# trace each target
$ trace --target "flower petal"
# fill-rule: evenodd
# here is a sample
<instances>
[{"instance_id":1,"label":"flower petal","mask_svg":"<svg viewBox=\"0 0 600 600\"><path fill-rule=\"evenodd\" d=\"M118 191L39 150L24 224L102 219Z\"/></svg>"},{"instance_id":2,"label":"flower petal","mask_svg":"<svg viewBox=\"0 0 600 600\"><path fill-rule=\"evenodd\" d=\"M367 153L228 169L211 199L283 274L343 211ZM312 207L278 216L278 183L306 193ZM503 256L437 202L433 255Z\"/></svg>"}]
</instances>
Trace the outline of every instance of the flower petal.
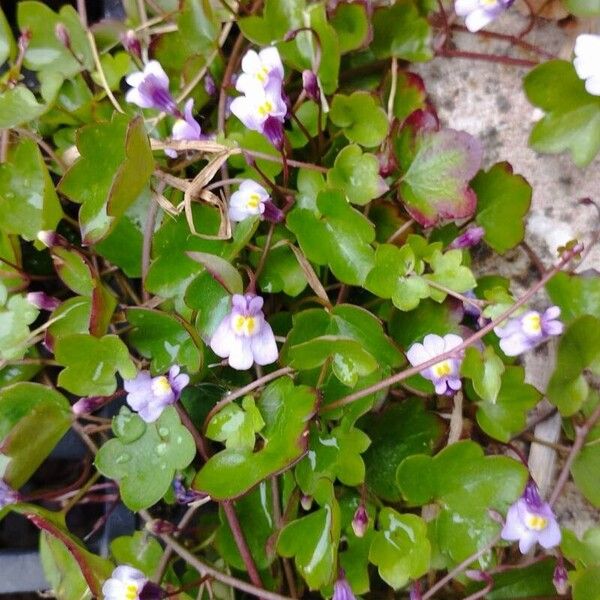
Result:
<instances>
[{"instance_id":1,"label":"flower petal","mask_svg":"<svg viewBox=\"0 0 600 600\"><path fill-rule=\"evenodd\" d=\"M467 28L470 32L476 32L480 30L486 26L494 20L496 16L491 14L483 9L477 9L468 15L465 20L465 24Z\"/></svg>"},{"instance_id":2,"label":"flower petal","mask_svg":"<svg viewBox=\"0 0 600 600\"><path fill-rule=\"evenodd\" d=\"M278 350L272 329L268 323L264 322L258 334L257 334L250 338L254 362L260 365L265 365L270 364L276 361L278 357Z\"/></svg>"},{"instance_id":3,"label":"flower petal","mask_svg":"<svg viewBox=\"0 0 600 600\"><path fill-rule=\"evenodd\" d=\"M210 347L216 355L222 358L228 357L231 351L232 346L235 342L235 335L230 326L230 314L224 317L213 334L210 340Z\"/></svg>"},{"instance_id":4,"label":"flower petal","mask_svg":"<svg viewBox=\"0 0 600 600\"><path fill-rule=\"evenodd\" d=\"M425 362L431 358L429 354L421 343L415 343L408 349L406 353L406 357L413 366L417 366Z\"/></svg>"},{"instance_id":5,"label":"flower petal","mask_svg":"<svg viewBox=\"0 0 600 600\"><path fill-rule=\"evenodd\" d=\"M240 337L236 336L236 338L230 349L230 352L228 360L230 366L237 370L245 370L250 369L254 361L250 338Z\"/></svg>"}]
</instances>

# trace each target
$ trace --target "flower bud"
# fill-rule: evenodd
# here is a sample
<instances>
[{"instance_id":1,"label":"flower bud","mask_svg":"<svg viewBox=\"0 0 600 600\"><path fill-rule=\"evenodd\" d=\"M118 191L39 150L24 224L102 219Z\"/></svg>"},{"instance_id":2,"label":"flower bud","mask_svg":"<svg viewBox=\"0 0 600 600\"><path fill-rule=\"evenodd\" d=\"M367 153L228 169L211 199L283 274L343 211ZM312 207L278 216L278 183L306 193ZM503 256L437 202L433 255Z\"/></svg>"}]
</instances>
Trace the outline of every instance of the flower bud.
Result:
<instances>
[{"instance_id":1,"label":"flower bud","mask_svg":"<svg viewBox=\"0 0 600 600\"><path fill-rule=\"evenodd\" d=\"M72 405L72 412L77 416L88 414L92 413L98 410L106 403L109 398L102 396L94 396L88 397L80 398L76 403Z\"/></svg>"},{"instance_id":2,"label":"flower bud","mask_svg":"<svg viewBox=\"0 0 600 600\"><path fill-rule=\"evenodd\" d=\"M451 242L448 248L455 249L469 248L478 244L485 235L485 228L477 226L469 228Z\"/></svg>"},{"instance_id":3,"label":"flower bud","mask_svg":"<svg viewBox=\"0 0 600 600\"><path fill-rule=\"evenodd\" d=\"M354 515L352 522L352 528L356 536L360 538L364 537L366 531L369 523L369 518L366 510L364 504L361 503L357 509Z\"/></svg>"},{"instance_id":4,"label":"flower bud","mask_svg":"<svg viewBox=\"0 0 600 600\"><path fill-rule=\"evenodd\" d=\"M0 510L6 506L18 503L21 498L19 493L15 490L5 483L3 479L0 479Z\"/></svg>"},{"instance_id":5,"label":"flower bud","mask_svg":"<svg viewBox=\"0 0 600 600\"><path fill-rule=\"evenodd\" d=\"M68 30L64 24L60 22L58 22L55 27L55 35L57 39L65 48L70 49L71 47L71 40L70 35Z\"/></svg>"},{"instance_id":6,"label":"flower bud","mask_svg":"<svg viewBox=\"0 0 600 600\"><path fill-rule=\"evenodd\" d=\"M308 511L311 509L313 501L313 497L309 495L305 495L303 494L300 500L300 503L303 509L303 510Z\"/></svg>"},{"instance_id":7,"label":"flower bud","mask_svg":"<svg viewBox=\"0 0 600 600\"><path fill-rule=\"evenodd\" d=\"M207 94L211 96L215 96L218 90L215 82L212 76L208 72L204 78L204 88Z\"/></svg>"},{"instance_id":8,"label":"flower bud","mask_svg":"<svg viewBox=\"0 0 600 600\"><path fill-rule=\"evenodd\" d=\"M267 221L274 223L278 223L282 222L284 218L284 212L280 209L269 199L264 204L264 211L262 217Z\"/></svg>"},{"instance_id":9,"label":"flower bud","mask_svg":"<svg viewBox=\"0 0 600 600\"><path fill-rule=\"evenodd\" d=\"M557 564L553 574L553 583L556 590L559 595L566 595L569 589L568 574L561 559Z\"/></svg>"},{"instance_id":10,"label":"flower bud","mask_svg":"<svg viewBox=\"0 0 600 600\"><path fill-rule=\"evenodd\" d=\"M470 579L474 581L483 582L488 580L489 576L484 572L480 570L475 569L471 570L466 570L465 575Z\"/></svg>"},{"instance_id":11,"label":"flower bud","mask_svg":"<svg viewBox=\"0 0 600 600\"><path fill-rule=\"evenodd\" d=\"M58 299L48 295L43 292L39 291L40 292L32 292L28 293L26 297L28 302L37 308L41 310L49 311L50 312L56 309L62 303Z\"/></svg>"},{"instance_id":12,"label":"flower bud","mask_svg":"<svg viewBox=\"0 0 600 600\"><path fill-rule=\"evenodd\" d=\"M173 481L173 488L175 493L176 501L180 504L188 504L202 500L210 500L210 497L200 492L190 489L185 488L181 477L176 477Z\"/></svg>"},{"instance_id":13,"label":"flower bud","mask_svg":"<svg viewBox=\"0 0 600 600\"><path fill-rule=\"evenodd\" d=\"M308 98L316 102L320 102L320 90L316 74L312 71L307 69L303 71L302 75L303 83L303 88Z\"/></svg>"},{"instance_id":14,"label":"flower bud","mask_svg":"<svg viewBox=\"0 0 600 600\"><path fill-rule=\"evenodd\" d=\"M42 242L46 247L51 248L57 246L61 246L65 247L69 245L65 238L58 234L54 231L48 230L40 230L37 235L38 240Z\"/></svg>"},{"instance_id":15,"label":"flower bud","mask_svg":"<svg viewBox=\"0 0 600 600\"><path fill-rule=\"evenodd\" d=\"M31 30L28 28L26 28L21 31L21 34L18 39L18 45L20 53L24 53L28 47L32 36Z\"/></svg>"},{"instance_id":16,"label":"flower bud","mask_svg":"<svg viewBox=\"0 0 600 600\"><path fill-rule=\"evenodd\" d=\"M147 522L145 526L148 531L153 534L157 535L161 535L165 534L169 535L174 533L177 529L175 525L168 521L161 519L154 519Z\"/></svg>"},{"instance_id":17,"label":"flower bud","mask_svg":"<svg viewBox=\"0 0 600 600\"><path fill-rule=\"evenodd\" d=\"M356 600L356 599L348 582L345 577L344 572L340 569L339 577L338 578L334 585L334 589L333 593L332 600Z\"/></svg>"},{"instance_id":18,"label":"flower bud","mask_svg":"<svg viewBox=\"0 0 600 600\"><path fill-rule=\"evenodd\" d=\"M137 57L141 59L141 46L140 41L133 30L129 29L128 31L121 35L121 42L126 51L132 55Z\"/></svg>"},{"instance_id":19,"label":"flower bud","mask_svg":"<svg viewBox=\"0 0 600 600\"><path fill-rule=\"evenodd\" d=\"M147 581L139 593L139 600L162 600L168 597L169 595L165 590L155 583Z\"/></svg>"}]
</instances>

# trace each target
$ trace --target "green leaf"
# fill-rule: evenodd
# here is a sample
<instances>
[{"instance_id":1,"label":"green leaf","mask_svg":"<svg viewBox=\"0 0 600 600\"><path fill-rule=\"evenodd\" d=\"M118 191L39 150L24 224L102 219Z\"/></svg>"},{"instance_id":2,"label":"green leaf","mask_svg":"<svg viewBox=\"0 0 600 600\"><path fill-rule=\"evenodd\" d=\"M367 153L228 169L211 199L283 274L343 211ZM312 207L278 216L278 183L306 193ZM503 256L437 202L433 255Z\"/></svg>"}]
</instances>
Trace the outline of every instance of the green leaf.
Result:
<instances>
[{"instance_id":1,"label":"green leaf","mask_svg":"<svg viewBox=\"0 0 600 600\"><path fill-rule=\"evenodd\" d=\"M600 600L600 566L594 566L577 573L572 586L572 594L573 600Z\"/></svg>"},{"instance_id":2,"label":"green leaf","mask_svg":"<svg viewBox=\"0 0 600 600\"><path fill-rule=\"evenodd\" d=\"M16 52L16 46L10 26L2 9L0 7L0 66L8 59L14 59Z\"/></svg>"},{"instance_id":3,"label":"green leaf","mask_svg":"<svg viewBox=\"0 0 600 600\"><path fill-rule=\"evenodd\" d=\"M192 53L206 53L215 46L219 31L219 23L212 6L210 2L206 0L184 0L180 6L180 13L177 19L177 27L178 31L186 45L186 50Z\"/></svg>"},{"instance_id":4,"label":"green leaf","mask_svg":"<svg viewBox=\"0 0 600 600\"><path fill-rule=\"evenodd\" d=\"M24 137L18 143L9 146L7 161L0 165L0 229L9 234L17 234L28 240L35 240L39 230L54 230L62 215L62 210L51 179L42 156L35 141Z\"/></svg>"},{"instance_id":5,"label":"green leaf","mask_svg":"<svg viewBox=\"0 0 600 600\"><path fill-rule=\"evenodd\" d=\"M492 346L487 346L482 354L478 349L471 347L466 349L461 368L461 375L472 380L475 391L481 399L491 404L495 404L501 387L501 378L505 368L504 364L500 358L496 355Z\"/></svg>"},{"instance_id":6,"label":"green leaf","mask_svg":"<svg viewBox=\"0 0 600 600\"><path fill-rule=\"evenodd\" d=\"M102 240L94 246L94 249L103 257L113 264L121 268L128 277L135 278L142 277L141 265L143 238L142 232L133 219L126 213L122 218L118 220L111 232ZM133 205L136 206L137 202Z\"/></svg>"},{"instance_id":7,"label":"green leaf","mask_svg":"<svg viewBox=\"0 0 600 600\"><path fill-rule=\"evenodd\" d=\"M78 130L77 146L81 156L69 169L59 184L59 190L75 202L82 204L79 213L80 225L84 243L94 243L106 237L129 206L134 202L145 187L154 169L154 161L142 117L136 117L131 122L127 116L115 114L111 122L87 125Z\"/></svg>"},{"instance_id":8,"label":"green leaf","mask_svg":"<svg viewBox=\"0 0 600 600\"><path fill-rule=\"evenodd\" d=\"M194 489L207 493L213 498L220 500L238 497L251 489L266 478L287 468L296 461L306 452L307 444L306 434L307 422L315 411L317 399L314 391L305 386L294 386L289 378L283 377L270 384L264 391L257 405L266 425L261 434L267 442L256 452L246 449L228 448L212 456L199 471L193 483Z\"/></svg>"},{"instance_id":9,"label":"green leaf","mask_svg":"<svg viewBox=\"0 0 600 600\"><path fill-rule=\"evenodd\" d=\"M597 362L600 357L600 320L588 315L575 319L566 330L559 343L555 370L548 385L547 394L548 399L558 408L562 415L567 416L575 414L581 407L588 396L589 386L584 375L584 370L591 368L593 372L600 373L600 366Z\"/></svg>"},{"instance_id":10,"label":"green leaf","mask_svg":"<svg viewBox=\"0 0 600 600\"><path fill-rule=\"evenodd\" d=\"M428 572L430 563L431 547L427 537L427 525L420 517L410 514L401 514L390 508L384 507L379 514L377 533L372 543L369 555L369 560L378 567L379 574L386 583L396 590L403 587L412 579L417 579Z\"/></svg>"},{"instance_id":11,"label":"green leaf","mask_svg":"<svg viewBox=\"0 0 600 600\"><path fill-rule=\"evenodd\" d=\"M116 390L117 384L115 377L117 371L126 379L134 378L137 371L129 356L127 348L120 338L114 335L107 335L101 338L97 338L86 334L73 334L58 338L55 347L55 357L58 363L65 367L58 375L58 385L72 393L82 396L94 395L109 396Z\"/></svg>"},{"instance_id":12,"label":"green leaf","mask_svg":"<svg viewBox=\"0 0 600 600\"><path fill-rule=\"evenodd\" d=\"M58 275L65 285L75 293L84 296L91 296L96 285L93 276L91 268L81 253L71 249L59 247L54 247L52 251L53 262Z\"/></svg>"},{"instance_id":13,"label":"green leaf","mask_svg":"<svg viewBox=\"0 0 600 600\"><path fill-rule=\"evenodd\" d=\"M252 451L255 447L256 439L255 434L261 430L265 424L260 413L256 407L252 396L246 396L242 403L242 407L234 403L225 406L212 418L207 427L206 436L210 439L225 443L226 448Z\"/></svg>"},{"instance_id":14,"label":"green leaf","mask_svg":"<svg viewBox=\"0 0 600 600\"><path fill-rule=\"evenodd\" d=\"M488 510L492 509L503 512L519 497L523 490L528 476L527 471L523 465L505 456L484 456L482 448L472 441L461 441L447 447L433 458L422 455L409 456L401 464L397 473L398 484L405 498L411 505L423 505L435 501L441 509L432 526L432 537L448 565L457 564L487 544L499 530L498 524L489 517ZM491 554L487 553L479 559L479 568L485 568L490 565Z\"/></svg>"},{"instance_id":15,"label":"green leaf","mask_svg":"<svg viewBox=\"0 0 600 600\"><path fill-rule=\"evenodd\" d=\"M575 532L567 528L562 529L562 539L560 548L564 556L578 567L585 567L597 564L600 564L600 527L597 526L588 528L580 539Z\"/></svg>"},{"instance_id":16,"label":"green leaf","mask_svg":"<svg viewBox=\"0 0 600 600\"><path fill-rule=\"evenodd\" d=\"M91 298L81 297L74 297L68 299L64 302L52 313L51 318L56 320L47 328L45 342L50 348L54 347L55 340L62 337L76 333L89 333L92 305Z\"/></svg>"},{"instance_id":17,"label":"green leaf","mask_svg":"<svg viewBox=\"0 0 600 600\"><path fill-rule=\"evenodd\" d=\"M600 276L595 270L589 270L582 273L576 273L558 272L546 285L546 289L553 303L561 307L561 320L568 323L579 317L588 314L600 319Z\"/></svg>"},{"instance_id":18,"label":"green leaf","mask_svg":"<svg viewBox=\"0 0 600 600\"><path fill-rule=\"evenodd\" d=\"M0 392L0 439L1 443L0 462L0 477L16 489L24 485L51 452L70 427L72 415L69 403L62 395L53 389L37 383L21 382L3 388Z\"/></svg>"},{"instance_id":19,"label":"green leaf","mask_svg":"<svg viewBox=\"0 0 600 600\"><path fill-rule=\"evenodd\" d=\"M440 442L445 430L442 422L434 413L425 411L422 400L415 398L410 398L399 404L394 404L382 412L365 415L357 424L372 440L371 445L364 455L366 466L366 483L369 489L384 501L398 503L401 499L400 491L396 484L395 477L399 465L406 457L416 454L431 454Z\"/></svg>"},{"instance_id":20,"label":"green leaf","mask_svg":"<svg viewBox=\"0 0 600 600\"><path fill-rule=\"evenodd\" d=\"M0 358L5 360L20 359L25 355L31 342L29 325L34 322L39 314L39 310L32 305L22 295L13 295L8 300L4 306L0 306ZM3 285L0 291L5 290Z\"/></svg>"},{"instance_id":21,"label":"green leaf","mask_svg":"<svg viewBox=\"0 0 600 600\"><path fill-rule=\"evenodd\" d=\"M140 308L129 308L127 312L127 320L134 327L127 338L129 342L143 357L152 359L150 368L153 374L160 374L165 372L173 365L179 365L185 368L189 373L196 373L200 368L203 358L202 349L195 344L202 342L192 338L187 328L175 318L165 313L156 310Z\"/></svg>"},{"instance_id":22,"label":"green leaf","mask_svg":"<svg viewBox=\"0 0 600 600\"><path fill-rule=\"evenodd\" d=\"M95 460L95 465L102 474L118 481L122 500L131 510L136 511L150 507L161 499L169 489L176 471L186 468L195 457L196 449L192 435L181 423L175 408L171 406L166 408L155 423L143 423L137 415L132 415L132 420L140 422L144 425L144 433L132 442L119 436L119 428L113 427L116 437L105 443L100 449ZM121 408L121 414L129 412L127 408Z\"/></svg>"},{"instance_id":23,"label":"green leaf","mask_svg":"<svg viewBox=\"0 0 600 600\"><path fill-rule=\"evenodd\" d=\"M593 440L589 440L576 457L571 468L571 472L574 480L578 488L587 500L597 508L600 507L600 483L598 480L598 470L600 466L600 446L597 439Z\"/></svg>"},{"instance_id":24,"label":"green leaf","mask_svg":"<svg viewBox=\"0 0 600 600\"><path fill-rule=\"evenodd\" d=\"M565 6L572 14L583 17L591 17L600 15L600 0L564 0Z\"/></svg>"},{"instance_id":25,"label":"green leaf","mask_svg":"<svg viewBox=\"0 0 600 600\"><path fill-rule=\"evenodd\" d=\"M162 548L159 542L144 531L137 531L130 535L119 536L110 542L110 551L117 564L124 564L129 565L142 571L147 576L152 578L163 554Z\"/></svg>"},{"instance_id":26,"label":"green leaf","mask_svg":"<svg viewBox=\"0 0 600 600\"><path fill-rule=\"evenodd\" d=\"M338 541L339 541L339 508L335 499L331 504L327 504L308 515L286 525L280 533L277 543L277 552L284 557L293 557L297 569L304 579L310 589L315 590L331 583L335 573Z\"/></svg>"},{"instance_id":27,"label":"green leaf","mask_svg":"<svg viewBox=\"0 0 600 600\"><path fill-rule=\"evenodd\" d=\"M478 402L477 421L482 430L490 436L506 443L516 434L525 428L527 413L541 400L541 394L535 387L524 382L525 373L523 367L509 366L502 372L500 389L494 401L488 401ZM490 346L485 351L491 351Z\"/></svg>"},{"instance_id":28,"label":"green leaf","mask_svg":"<svg viewBox=\"0 0 600 600\"><path fill-rule=\"evenodd\" d=\"M352 142L368 147L379 146L387 135L389 124L385 111L368 92L356 91L350 95L336 94L333 99L329 116L332 122L337 126L343 129L345 136Z\"/></svg>"},{"instance_id":29,"label":"green leaf","mask_svg":"<svg viewBox=\"0 0 600 600\"><path fill-rule=\"evenodd\" d=\"M239 19L239 26L241 30L248 39L253 42L260 45L266 45L276 40L281 40L288 31L303 26L303 15L305 8L305 0L290 0L282 3L278 0L266 0L262 18L258 16L244 17Z\"/></svg>"},{"instance_id":30,"label":"green leaf","mask_svg":"<svg viewBox=\"0 0 600 600\"><path fill-rule=\"evenodd\" d=\"M368 44L371 32L367 5L362 3L355 3L351 4L337 4L333 12L329 17L329 21L336 31L339 42L340 52L342 54L362 48Z\"/></svg>"},{"instance_id":31,"label":"green leaf","mask_svg":"<svg viewBox=\"0 0 600 600\"><path fill-rule=\"evenodd\" d=\"M48 110L48 105L38 103L33 93L23 85L17 85L14 87L6 90L0 93L0 129L17 127L36 119Z\"/></svg>"},{"instance_id":32,"label":"green leaf","mask_svg":"<svg viewBox=\"0 0 600 600\"><path fill-rule=\"evenodd\" d=\"M539 152L554 154L569 151L573 161L579 167L584 167L592 161L600 149L600 98L589 94L585 89L584 81L578 77L572 63L562 60L551 60L540 65L528 73L524 80L524 88L530 102L544 111L546 115L534 125L529 140L530 147Z\"/></svg>"},{"instance_id":33,"label":"green leaf","mask_svg":"<svg viewBox=\"0 0 600 600\"><path fill-rule=\"evenodd\" d=\"M436 225L439 221L471 217L475 211L477 200L474 192L469 186L469 180L474 177L481 165L483 149L479 141L465 132L448 129L438 131L419 133L416 139L413 157L400 185L400 193L409 213L417 222L426 227Z\"/></svg>"},{"instance_id":34,"label":"green leaf","mask_svg":"<svg viewBox=\"0 0 600 600\"><path fill-rule=\"evenodd\" d=\"M84 69L91 71L93 66L92 53L78 14L74 8L67 5L62 7L58 14L54 12L42 2L26 0L18 3L17 10L17 21L21 31L29 30L31 34L31 40L27 48L25 55L24 65L29 69L35 71L55 71L60 73L65 79L70 78ZM67 30L69 35L71 48L79 60L75 59L74 55L56 38L55 29L60 22Z\"/></svg>"},{"instance_id":35,"label":"green leaf","mask_svg":"<svg viewBox=\"0 0 600 600\"><path fill-rule=\"evenodd\" d=\"M497 252L501 254L515 247L523 240L525 232L524 219L528 212L531 203L532 191L531 187L524 177L513 174L512 166L506 161L493 166L486 172L479 172L470 184L477 197L478 202L476 222L485 229L484 240Z\"/></svg>"},{"instance_id":36,"label":"green leaf","mask_svg":"<svg viewBox=\"0 0 600 600\"><path fill-rule=\"evenodd\" d=\"M271 481L266 481L259 484L257 488L236 501L235 508L244 536L254 560L259 570L267 569L273 562L275 555L270 539L276 531L276 527L272 505L272 497ZM241 557L236 543L226 518L220 511L221 522L216 534L215 545L222 557L234 568L241 571L246 571L246 565Z\"/></svg>"},{"instance_id":37,"label":"green leaf","mask_svg":"<svg viewBox=\"0 0 600 600\"><path fill-rule=\"evenodd\" d=\"M374 253L371 244L375 237L374 227L364 216L349 205L341 192L333 190L324 190L318 194L317 202L318 214L306 209L296 208L289 213L287 219L287 226L296 236L302 250L308 259L319 265L329 265L334 275L342 282L352 285L361 285L372 267Z\"/></svg>"},{"instance_id":38,"label":"green leaf","mask_svg":"<svg viewBox=\"0 0 600 600\"><path fill-rule=\"evenodd\" d=\"M442 253L439 249L433 253L429 262L434 274L424 275L425 279L443 286L456 292L463 293L474 289L477 284L472 271L467 267L461 264L465 257L461 250L455 249ZM447 296L445 292L433 288L430 292L433 299L439 301L443 301Z\"/></svg>"},{"instance_id":39,"label":"green leaf","mask_svg":"<svg viewBox=\"0 0 600 600\"><path fill-rule=\"evenodd\" d=\"M218 256L211 254L199 252L187 252L189 258L201 264L214 279L218 281L229 294L239 294L243 293L243 283L242 278L238 271L226 260Z\"/></svg>"},{"instance_id":40,"label":"green leaf","mask_svg":"<svg viewBox=\"0 0 600 600\"><path fill-rule=\"evenodd\" d=\"M373 15L374 39L371 45L373 51L378 58L387 58L391 56L413 62L430 60L433 56L432 50L430 46L430 27L426 19L420 15L412 0L402 0L388 8L378 8Z\"/></svg>"},{"instance_id":41,"label":"green leaf","mask_svg":"<svg viewBox=\"0 0 600 600\"><path fill-rule=\"evenodd\" d=\"M427 94L424 83L420 76L414 73L407 71L399 71L397 75L397 86L393 109L395 117L401 121L405 119L416 110L425 108L426 104Z\"/></svg>"},{"instance_id":42,"label":"green leaf","mask_svg":"<svg viewBox=\"0 0 600 600\"><path fill-rule=\"evenodd\" d=\"M379 162L375 155L362 152L359 146L353 144L344 148L337 156L333 167L327 172L327 182L330 187L342 190L351 203L361 205L367 204L371 200L382 195L387 189L387 185L379 174Z\"/></svg>"},{"instance_id":43,"label":"green leaf","mask_svg":"<svg viewBox=\"0 0 600 600\"><path fill-rule=\"evenodd\" d=\"M115 55L107 54L102 55L100 60L102 67L109 89L115 91L119 89L121 79L127 75L132 69L132 61L130 55L123 51L113 54ZM102 79L97 71L92 74L92 78L97 85L102 86Z\"/></svg>"}]
</instances>

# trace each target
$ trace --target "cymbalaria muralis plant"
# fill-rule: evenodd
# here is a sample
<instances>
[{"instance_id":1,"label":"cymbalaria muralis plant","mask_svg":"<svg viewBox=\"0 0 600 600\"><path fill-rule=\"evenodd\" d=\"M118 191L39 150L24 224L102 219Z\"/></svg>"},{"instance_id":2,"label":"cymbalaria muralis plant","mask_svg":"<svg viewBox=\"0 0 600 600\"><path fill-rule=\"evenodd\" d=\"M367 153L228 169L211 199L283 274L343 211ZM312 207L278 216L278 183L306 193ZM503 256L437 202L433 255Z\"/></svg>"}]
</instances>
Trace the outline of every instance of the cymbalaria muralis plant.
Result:
<instances>
[{"instance_id":1,"label":"cymbalaria muralis plant","mask_svg":"<svg viewBox=\"0 0 600 600\"><path fill-rule=\"evenodd\" d=\"M558 59L520 36L489 32L513 8L510 0L445 2L342 0L126 0L119 20L89 21L85 6L24 0L0 15L0 398L0 519L14 511L38 529L41 561L54 594L60 599L325 598L541 598L570 593L575 600L595 600L600 579L597 526L580 537L563 525L556 504L569 477L589 504L600 508L600 300L600 274L575 270L599 237L572 240L558 251L553 264L544 264L523 241L532 188L506 161L491 165L480 140L441 120L414 65L440 56L489 61L526 69L524 93L543 116L533 126L529 145L540 153L568 152L576 165L585 168L600 151L600 36L584 33L574 43L570 60ZM544 442L563 454L563 464L546 499L526 461L535 425L558 413L562 418L562 439ZM537 276L528 286L482 269L480 260L495 252L498 266L508 251L528 257ZM138 529L102 545L94 544L118 504L134 512ZM471 36L502 35L507 55L461 51L452 35L459 29ZM556 366L544 391L533 386L522 364L531 353L544 353ZM48 469L55 448L71 429L84 448L62 472ZM598 15L600 8L593 0L564 0L574 14ZM75 507L89 520L82 536L69 519Z\"/></svg>"}]
</instances>

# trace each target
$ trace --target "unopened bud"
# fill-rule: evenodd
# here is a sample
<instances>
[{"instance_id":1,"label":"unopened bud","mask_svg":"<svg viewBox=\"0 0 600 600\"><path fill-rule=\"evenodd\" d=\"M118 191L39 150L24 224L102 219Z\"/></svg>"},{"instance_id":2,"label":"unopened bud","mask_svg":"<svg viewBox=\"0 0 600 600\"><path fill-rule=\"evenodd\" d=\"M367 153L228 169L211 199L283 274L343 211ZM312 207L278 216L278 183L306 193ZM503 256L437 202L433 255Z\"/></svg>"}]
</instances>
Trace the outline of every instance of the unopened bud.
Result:
<instances>
[{"instance_id":1,"label":"unopened bud","mask_svg":"<svg viewBox=\"0 0 600 600\"><path fill-rule=\"evenodd\" d=\"M489 582L491 578L487 573L481 570L474 569L472 570L466 570L465 575L469 578L474 581L483 582Z\"/></svg>"},{"instance_id":2,"label":"unopened bud","mask_svg":"<svg viewBox=\"0 0 600 600\"><path fill-rule=\"evenodd\" d=\"M316 102L320 102L320 90L318 80L316 74L311 70L303 70L302 76L303 82L303 88L308 98Z\"/></svg>"},{"instance_id":3,"label":"unopened bud","mask_svg":"<svg viewBox=\"0 0 600 600\"><path fill-rule=\"evenodd\" d=\"M57 246L68 246L67 241L61 236L54 231L50 230L43 230L38 232L37 236L38 240L42 242L46 247L51 248Z\"/></svg>"},{"instance_id":4,"label":"unopened bud","mask_svg":"<svg viewBox=\"0 0 600 600\"><path fill-rule=\"evenodd\" d=\"M360 538L364 537L366 531L369 523L369 518L366 510L364 505L360 504L355 513L351 524L355 535Z\"/></svg>"},{"instance_id":5,"label":"unopened bud","mask_svg":"<svg viewBox=\"0 0 600 600\"><path fill-rule=\"evenodd\" d=\"M192 489L187 489L183 484L181 477L176 477L173 481L173 489L175 493L176 501L180 504L188 504L204 500L209 500L210 497L202 493Z\"/></svg>"},{"instance_id":6,"label":"unopened bud","mask_svg":"<svg viewBox=\"0 0 600 600\"><path fill-rule=\"evenodd\" d=\"M50 312L56 309L62 303L58 299L48 295L43 292L39 291L40 292L32 292L28 293L26 297L28 302L37 308L41 310L49 311Z\"/></svg>"},{"instance_id":7,"label":"unopened bud","mask_svg":"<svg viewBox=\"0 0 600 600\"><path fill-rule=\"evenodd\" d=\"M332 600L356 600L348 581L346 580L344 572L340 568L340 572L337 580L334 584L334 588L333 593Z\"/></svg>"},{"instance_id":8,"label":"unopened bud","mask_svg":"<svg viewBox=\"0 0 600 600\"><path fill-rule=\"evenodd\" d=\"M128 31L121 35L121 42L126 51L137 58L141 58L141 44L139 39L133 30L129 29Z\"/></svg>"},{"instance_id":9,"label":"unopened bud","mask_svg":"<svg viewBox=\"0 0 600 600\"><path fill-rule=\"evenodd\" d=\"M282 222L284 218L283 210L279 209L270 199L264 202L264 211L262 215L262 218L267 221L274 223L278 223Z\"/></svg>"},{"instance_id":10,"label":"unopened bud","mask_svg":"<svg viewBox=\"0 0 600 600\"><path fill-rule=\"evenodd\" d=\"M208 72L204 78L204 88L207 94L211 96L216 95L217 91L217 87L213 78Z\"/></svg>"},{"instance_id":11,"label":"unopened bud","mask_svg":"<svg viewBox=\"0 0 600 600\"><path fill-rule=\"evenodd\" d=\"M554 571L553 577L552 581L556 590L559 595L566 595L569 589L568 574L561 560L557 565Z\"/></svg>"},{"instance_id":12,"label":"unopened bud","mask_svg":"<svg viewBox=\"0 0 600 600\"><path fill-rule=\"evenodd\" d=\"M72 412L77 416L88 414L92 413L100 409L107 401L107 397L101 396L94 396L90 397L86 397L82 398L72 405Z\"/></svg>"},{"instance_id":13,"label":"unopened bud","mask_svg":"<svg viewBox=\"0 0 600 600\"><path fill-rule=\"evenodd\" d=\"M71 40L70 36L69 31L63 23L58 22L55 27L55 35L58 40L65 48L70 49L71 47Z\"/></svg>"},{"instance_id":14,"label":"unopened bud","mask_svg":"<svg viewBox=\"0 0 600 600\"><path fill-rule=\"evenodd\" d=\"M28 47L32 36L30 29L26 28L22 30L21 34L18 39L18 45L20 53L24 53Z\"/></svg>"},{"instance_id":15,"label":"unopened bud","mask_svg":"<svg viewBox=\"0 0 600 600\"><path fill-rule=\"evenodd\" d=\"M311 509L313 501L313 497L309 495L305 495L303 494L300 500L300 503L303 509L303 510L308 511Z\"/></svg>"},{"instance_id":16,"label":"unopened bud","mask_svg":"<svg viewBox=\"0 0 600 600\"><path fill-rule=\"evenodd\" d=\"M478 226L469 228L459 236L453 240L449 246L452 249L460 249L473 247L479 243L483 238L485 234L485 228Z\"/></svg>"},{"instance_id":17,"label":"unopened bud","mask_svg":"<svg viewBox=\"0 0 600 600\"><path fill-rule=\"evenodd\" d=\"M168 521L161 519L154 519L147 522L145 526L148 531L156 535L161 535L165 534L169 535L175 532L177 528L174 524Z\"/></svg>"}]
</instances>

